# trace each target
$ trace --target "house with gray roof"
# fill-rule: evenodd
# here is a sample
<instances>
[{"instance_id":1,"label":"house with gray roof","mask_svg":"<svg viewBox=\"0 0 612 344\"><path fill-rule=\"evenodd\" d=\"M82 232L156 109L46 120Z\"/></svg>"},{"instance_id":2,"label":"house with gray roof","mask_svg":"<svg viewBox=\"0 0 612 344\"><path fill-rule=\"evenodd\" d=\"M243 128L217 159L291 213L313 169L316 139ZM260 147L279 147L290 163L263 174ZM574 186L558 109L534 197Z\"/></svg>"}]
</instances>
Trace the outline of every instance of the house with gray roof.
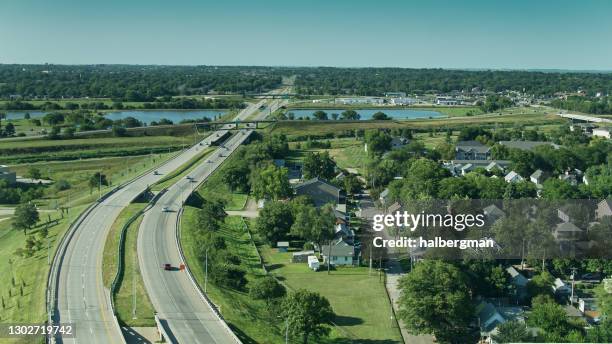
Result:
<instances>
[{"instance_id":1,"label":"house with gray roof","mask_svg":"<svg viewBox=\"0 0 612 344\"><path fill-rule=\"evenodd\" d=\"M338 266L351 266L356 263L355 250L354 246L348 243L342 239L334 240L331 245L322 245L321 250L321 255L325 263L329 261L331 265Z\"/></svg>"},{"instance_id":2,"label":"house with gray roof","mask_svg":"<svg viewBox=\"0 0 612 344\"><path fill-rule=\"evenodd\" d=\"M530 181L535 184L538 185L542 185L544 181L547 177L547 174L543 171L539 169L538 168L535 172L530 175Z\"/></svg>"},{"instance_id":3,"label":"house with gray roof","mask_svg":"<svg viewBox=\"0 0 612 344\"><path fill-rule=\"evenodd\" d=\"M612 199L606 199L598 203L596 211L596 215L597 219L601 220L604 216L612 216Z\"/></svg>"},{"instance_id":4,"label":"house with gray roof","mask_svg":"<svg viewBox=\"0 0 612 344\"><path fill-rule=\"evenodd\" d=\"M560 222L555 228L553 234L554 238L558 241L562 241L562 240L566 241L570 240L573 241L582 240L584 233L584 231L572 223L570 222Z\"/></svg>"},{"instance_id":5,"label":"house with gray roof","mask_svg":"<svg viewBox=\"0 0 612 344\"><path fill-rule=\"evenodd\" d=\"M314 178L294 186L294 189L296 196L306 196L313 200L316 207L320 207L326 204L331 203L335 205L346 204L346 197L344 191L322 179L318 178Z\"/></svg>"},{"instance_id":6,"label":"house with gray roof","mask_svg":"<svg viewBox=\"0 0 612 344\"><path fill-rule=\"evenodd\" d=\"M510 171L504 178L504 180L508 183L515 183L520 182L524 180L522 176L520 176L517 172L513 171Z\"/></svg>"},{"instance_id":7,"label":"house with gray roof","mask_svg":"<svg viewBox=\"0 0 612 344\"><path fill-rule=\"evenodd\" d=\"M490 147L487 146L477 141L457 141L455 148L455 158L459 160L489 160L491 156Z\"/></svg>"}]
</instances>

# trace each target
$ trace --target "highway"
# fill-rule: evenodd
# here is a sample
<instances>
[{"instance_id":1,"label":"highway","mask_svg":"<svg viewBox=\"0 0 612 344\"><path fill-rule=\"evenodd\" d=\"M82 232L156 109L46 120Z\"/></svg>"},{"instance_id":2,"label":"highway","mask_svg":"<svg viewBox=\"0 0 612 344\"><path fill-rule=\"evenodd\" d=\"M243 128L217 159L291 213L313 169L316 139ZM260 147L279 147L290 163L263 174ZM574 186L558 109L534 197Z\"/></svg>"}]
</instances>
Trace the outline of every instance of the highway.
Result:
<instances>
[{"instance_id":1,"label":"highway","mask_svg":"<svg viewBox=\"0 0 612 344\"><path fill-rule=\"evenodd\" d=\"M178 270L168 271L163 269L164 264L169 263L175 268L184 263L181 258L179 244L177 240L178 221L183 202L194 189L203 182L222 164L224 160L242 144L253 131L249 129L243 129L228 140L208 157L207 161L199 165L189 174L193 181L184 178L172 186L167 191L145 214L139 230L137 249L141 271L147 292L158 315L168 326L172 337L167 341L181 343L215 343L220 344L240 342L207 302L187 272ZM285 103L281 99L267 102L273 111ZM263 119L268 113L267 109L255 115L255 119ZM161 210L165 207L170 209L165 212Z\"/></svg>"},{"instance_id":2,"label":"highway","mask_svg":"<svg viewBox=\"0 0 612 344\"><path fill-rule=\"evenodd\" d=\"M123 208L147 188L195 156L216 137L215 133L224 134L227 130L219 130L202 141L202 146L197 144L181 153L158 168L159 175L150 172L143 175L124 186L92 207L75 222L74 230L68 232L65 240L60 245L52 263L48 284L48 297L50 321L54 323L74 323L76 332L76 338L55 338L56 342L69 343L123 343L124 339L111 307L109 290L102 283L102 259L106 238L113 223ZM245 119L256 111L266 101L261 101L256 104L251 104L237 115L236 119Z\"/></svg>"}]
</instances>

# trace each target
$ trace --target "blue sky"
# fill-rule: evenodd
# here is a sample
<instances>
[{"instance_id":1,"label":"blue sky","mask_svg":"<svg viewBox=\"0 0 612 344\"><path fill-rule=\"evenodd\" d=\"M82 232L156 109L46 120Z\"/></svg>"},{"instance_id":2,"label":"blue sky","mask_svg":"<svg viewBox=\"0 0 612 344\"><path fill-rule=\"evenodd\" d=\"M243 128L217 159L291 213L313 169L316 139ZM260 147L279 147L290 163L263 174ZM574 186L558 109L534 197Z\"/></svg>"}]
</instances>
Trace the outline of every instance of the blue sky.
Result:
<instances>
[{"instance_id":1,"label":"blue sky","mask_svg":"<svg viewBox=\"0 0 612 344\"><path fill-rule=\"evenodd\" d=\"M45 63L84 64L97 63L164 64L331 66L394 66L399 67L597 69L612 70L612 1L521 0L455 1L447 0L397 1L375 0L368 1L316 0L301 1L233 0L212 1L166 0L129 1L5 0L0 3L0 63Z\"/></svg>"}]
</instances>

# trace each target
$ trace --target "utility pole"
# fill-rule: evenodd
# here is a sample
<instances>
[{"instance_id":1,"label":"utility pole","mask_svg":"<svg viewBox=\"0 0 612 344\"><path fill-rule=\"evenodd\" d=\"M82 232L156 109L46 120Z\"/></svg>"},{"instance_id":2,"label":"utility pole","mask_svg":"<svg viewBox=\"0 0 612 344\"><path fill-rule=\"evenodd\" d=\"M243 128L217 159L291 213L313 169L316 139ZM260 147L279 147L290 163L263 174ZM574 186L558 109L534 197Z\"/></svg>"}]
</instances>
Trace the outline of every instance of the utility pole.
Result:
<instances>
[{"instance_id":1,"label":"utility pole","mask_svg":"<svg viewBox=\"0 0 612 344\"><path fill-rule=\"evenodd\" d=\"M99 175L99 200L101 197L101 181L102 173L100 170Z\"/></svg>"},{"instance_id":2,"label":"utility pole","mask_svg":"<svg viewBox=\"0 0 612 344\"><path fill-rule=\"evenodd\" d=\"M572 273L570 277L572 282L571 296L570 301L570 305L574 304L573 303L574 296L575 278L576 272L576 268L571 268Z\"/></svg>"},{"instance_id":3,"label":"utility pole","mask_svg":"<svg viewBox=\"0 0 612 344\"><path fill-rule=\"evenodd\" d=\"M207 247L205 254L205 281L204 292L206 295L207 291L207 287L208 273L208 251L209 249Z\"/></svg>"},{"instance_id":4,"label":"utility pole","mask_svg":"<svg viewBox=\"0 0 612 344\"><path fill-rule=\"evenodd\" d=\"M288 331L289 327L288 318L286 318L286 323L285 340L285 344L288 344Z\"/></svg>"}]
</instances>

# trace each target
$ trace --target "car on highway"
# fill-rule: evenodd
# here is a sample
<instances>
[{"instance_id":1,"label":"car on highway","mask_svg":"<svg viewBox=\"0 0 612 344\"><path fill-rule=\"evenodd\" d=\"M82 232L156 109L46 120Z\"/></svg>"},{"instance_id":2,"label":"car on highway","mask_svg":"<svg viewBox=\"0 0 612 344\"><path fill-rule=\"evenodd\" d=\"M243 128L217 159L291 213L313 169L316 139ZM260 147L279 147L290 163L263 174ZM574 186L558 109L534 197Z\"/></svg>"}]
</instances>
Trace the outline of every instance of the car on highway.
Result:
<instances>
[{"instance_id":1,"label":"car on highway","mask_svg":"<svg viewBox=\"0 0 612 344\"><path fill-rule=\"evenodd\" d=\"M155 175L159 175L160 174L156 169L153 174Z\"/></svg>"},{"instance_id":2,"label":"car on highway","mask_svg":"<svg viewBox=\"0 0 612 344\"><path fill-rule=\"evenodd\" d=\"M168 271L172 270L172 265L169 263L165 263L163 267L164 269L164 270Z\"/></svg>"},{"instance_id":3,"label":"car on highway","mask_svg":"<svg viewBox=\"0 0 612 344\"><path fill-rule=\"evenodd\" d=\"M186 179L192 181L193 179L194 178L188 175L187 177L186 175Z\"/></svg>"},{"instance_id":4,"label":"car on highway","mask_svg":"<svg viewBox=\"0 0 612 344\"><path fill-rule=\"evenodd\" d=\"M169 207L162 207L162 212L170 212L170 211Z\"/></svg>"},{"instance_id":5,"label":"car on highway","mask_svg":"<svg viewBox=\"0 0 612 344\"><path fill-rule=\"evenodd\" d=\"M212 163L212 160L208 159L207 161L206 159L206 163Z\"/></svg>"}]
</instances>

